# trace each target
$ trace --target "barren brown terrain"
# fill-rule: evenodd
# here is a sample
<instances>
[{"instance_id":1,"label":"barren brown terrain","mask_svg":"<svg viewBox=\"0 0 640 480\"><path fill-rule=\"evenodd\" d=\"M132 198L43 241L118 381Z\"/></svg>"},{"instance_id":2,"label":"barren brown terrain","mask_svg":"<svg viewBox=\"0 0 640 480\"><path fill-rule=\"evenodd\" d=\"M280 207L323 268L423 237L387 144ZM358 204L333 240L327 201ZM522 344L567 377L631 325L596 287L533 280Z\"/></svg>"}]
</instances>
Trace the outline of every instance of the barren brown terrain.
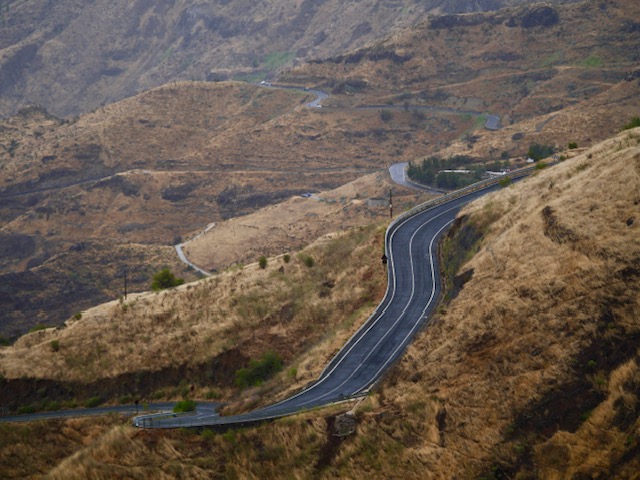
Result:
<instances>
[{"instance_id":1,"label":"barren brown terrain","mask_svg":"<svg viewBox=\"0 0 640 480\"><path fill-rule=\"evenodd\" d=\"M25 402L29 382L48 379L48 399L71 400L87 392L112 401L123 395L138 395L144 399L180 396L185 382L197 387L197 395L204 396L208 390L218 391L218 397L228 399L238 393L234 383L234 372L267 351L273 350L285 360L288 368L275 383L277 393L282 394L282 381L285 388L295 388L313 379L342 344L367 317L384 291L385 272L380 262L385 221L323 236L301 252L269 259L267 267L263 270L256 264L234 267L208 278L169 290L136 294L88 309L78 318L70 319L63 328L53 328L30 333L0 352L0 368L4 382L0 402L18 407L17 401ZM267 384L255 401L264 401L275 385ZM313 257L312 267L304 260Z\"/></svg>"},{"instance_id":2,"label":"barren brown terrain","mask_svg":"<svg viewBox=\"0 0 640 480\"><path fill-rule=\"evenodd\" d=\"M640 129L634 129L596 145L573 158L473 203L463 211L441 247L445 265L455 265L453 287L434 322L425 330L371 397L352 406L350 415L340 415L346 408L336 407L222 435L206 431L201 433L138 431L117 420L77 420L20 426L3 425L1 463L9 478L48 472L52 478L155 477L161 468L166 476L266 478L286 470L298 478L373 477L440 478L637 478L640 429L638 422L640 362L637 340L640 331L638 218L640 201ZM25 358L39 358L37 376L48 377L47 366L68 357L82 338L91 338L106 361L122 349L119 342L100 340L151 321L157 338L210 325L215 329L213 306L239 295L243 297L223 315L237 318L234 332L256 330L241 351L260 351L266 335L286 332L286 343L268 342L285 351L294 336L287 329L319 333L297 360L287 356L287 366L298 365L294 375L285 372L258 392L265 396L297 387L299 378L311 378L339 342L337 338L355 327L345 324L327 337L327 325L339 325L342 314L325 312L311 320L312 310L294 310L290 321L286 309L277 306L277 285L288 284L295 289L320 288L310 309L339 305L349 293L348 308L356 308L350 287L354 278L367 279L371 302L382 295L382 269L358 266L380 250L383 228L370 227L323 240L304 251L318 260L310 269L295 256L289 264L271 258L265 271L253 265L157 295L141 296L128 303L101 306L61 331L37 332L2 350L2 370L6 378L20 377ZM172 341L172 351L198 357L194 335ZM86 360L64 369L49 369L65 376L88 373ZM127 358L135 358L156 343L132 342ZM206 298L209 310L174 308L183 300L195 305ZM62 429L69 433L52 447L48 441ZM29 469L19 461L31 452L36 460ZM264 307L273 305L280 315L275 318ZM49 346L54 338L61 343L56 353ZM160 306L170 313L158 316ZM191 316L200 318L190 327ZM347 264L347 271L334 265Z\"/></svg>"},{"instance_id":3,"label":"barren brown terrain","mask_svg":"<svg viewBox=\"0 0 640 480\"><path fill-rule=\"evenodd\" d=\"M356 50L318 60L281 74L279 81L304 86L320 86L332 93L321 109L303 107L312 96L302 91L267 89L236 82L177 82L161 86L72 119L57 119L38 106L26 109L0 124L0 235L4 246L0 263L8 277L2 277L3 306L2 337L16 337L49 316L47 324L57 325L88 305L118 296L119 268L128 264L139 272L131 286L137 292L147 287L147 274L166 266L183 268L160 251L202 231L208 225L257 211L305 193L327 191L371 173L385 171L391 164L434 155L467 154L481 161L522 157L532 142L550 143L562 150L571 141L583 148L616 132L638 109L637 46L640 42L635 21L639 14L636 2L614 1L601 4L590 2L512 8L490 13L432 16L418 24L420 5L409 6L396 20L413 12L412 25ZM283 242L282 250L298 247L306 241L300 234L272 231L275 237L261 236L266 252L235 250L215 259L204 237L187 248L207 269L249 260L261 253L276 254L270 246ZM89 243L108 249L118 268L96 269L92 284L74 282L70 252ZM151 264L122 254L129 242L149 245ZM56 275L81 294L61 306ZM25 307L24 296L41 290L51 284L38 304L36 317ZM483 128L484 112L500 115L504 129L490 132ZM351 224L340 217L317 213L330 231ZM210 12L177 3L168 10L209 18ZM26 8L36 8L36 2L20 2L5 11L6 19ZM332 1L315 7L305 2L299 9L319 13L332 6ZM76 30L93 14L85 11L70 19ZM34 270L53 258L47 274L34 277ZM375 2L360 2L360 8L386 10ZM14 40L21 37L13 20L8 20Z\"/></svg>"},{"instance_id":4,"label":"barren brown terrain","mask_svg":"<svg viewBox=\"0 0 640 480\"><path fill-rule=\"evenodd\" d=\"M563 148L569 140L588 145L613 135L638 107L638 56L640 7L637 2L622 0L600 3L589 1L560 6L541 4L486 13L434 17L349 54L309 62L283 74L282 80L301 84L312 81L329 89L350 94L345 97L335 96L335 105L397 104L409 110L432 106L497 114L506 130L500 132L468 132L451 150L449 139L435 140L431 151L442 150L442 155L459 154L467 150L474 156L491 157L523 155L532 142L547 142ZM474 143L484 138L479 148L474 149Z\"/></svg>"},{"instance_id":5,"label":"barren brown terrain","mask_svg":"<svg viewBox=\"0 0 640 480\"><path fill-rule=\"evenodd\" d=\"M389 196L391 192L396 211L413 206L417 199L427 199L429 194L419 195L396 185L390 180L388 172L366 175L333 190L316 193L308 197L295 197L275 205L267 207L249 215L237 217L207 227L206 231L186 243L184 250L188 258L197 265L212 271L227 267L235 263L253 263L262 255L274 256L283 253L283 245L292 250L299 249L313 240L337 229L340 231L389 217Z\"/></svg>"},{"instance_id":6,"label":"barren brown terrain","mask_svg":"<svg viewBox=\"0 0 640 480\"><path fill-rule=\"evenodd\" d=\"M220 0L201 2L190 0L165 0L158 2L115 0L100 0L93 2L31 0L11 1L0 2L0 116L8 116L31 104L41 105L51 112L64 117L83 113L172 81L197 80L262 79L276 75L282 68L313 58L332 56L366 44L387 35L398 28L413 24L433 13L446 13L492 10L508 5L531 3L531 0L403 0L391 2L380 0L322 0L253 2Z\"/></svg>"},{"instance_id":7,"label":"barren brown terrain","mask_svg":"<svg viewBox=\"0 0 640 480\"><path fill-rule=\"evenodd\" d=\"M185 83L168 85L101 109L71 122L57 120L38 109L30 109L3 122L0 134L2 169L1 233L8 244L26 247L3 249L1 262L5 271L20 275L29 272L49 259L89 241L106 245L147 244L151 250L180 242L211 223L254 212L261 208L305 193L327 191L373 171L384 172L391 163L408 160L424 152L432 133L422 131L409 112L396 112L392 123L383 122L378 111L333 111L305 108L303 103L313 98L303 92L260 88L242 83ZM9 289L5 312L11 312L11 323L3 322L3 336L13 336L35 325L35 318L27 316L13 292ZM61 311L49 304L49 324L58 324L73 313L116 293L112 288ZM453 140L475 123L468 118L455 119L438 133ZM280 235L281 249L297 247L311 240L308 235L297 239ZM114 281L110 271L94 271L104 285ZM114 261L122 265L130 262L117 248L112 252ZM148 271L176 264L177 259L143 267ZM232 261L245 261L253 252L238 251ZM148 285L142 278L130 285L138 291ZM27 292L38 286L26 279L20 283ZM343 222L338 215L329 230L339 229ZM66 277L72 265L57 262Z\"/></svg>"}]
</instances>

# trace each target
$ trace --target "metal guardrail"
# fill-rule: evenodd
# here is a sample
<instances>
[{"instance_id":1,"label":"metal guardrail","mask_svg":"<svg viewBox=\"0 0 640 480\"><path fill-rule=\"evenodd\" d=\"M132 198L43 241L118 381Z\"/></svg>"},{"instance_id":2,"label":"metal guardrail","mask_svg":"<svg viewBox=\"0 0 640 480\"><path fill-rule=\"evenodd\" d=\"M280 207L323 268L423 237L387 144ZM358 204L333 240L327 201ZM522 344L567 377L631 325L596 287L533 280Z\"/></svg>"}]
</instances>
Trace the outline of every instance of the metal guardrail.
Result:
<instances>
[{"instance_id":1,"label":"metal guardrail","mask_svg":"<svg viewBox=\"0 0 640 480\"><path fill-rule=\"evenodd\" d=\"M153 414L145 414L137 416L132 419L132 422L134 426L145 428L152 428L155 422L162 422L162 420L170 419L179 417L190 416L194 416L196 412L161 412Z\"/></svg>"}]
</instances>

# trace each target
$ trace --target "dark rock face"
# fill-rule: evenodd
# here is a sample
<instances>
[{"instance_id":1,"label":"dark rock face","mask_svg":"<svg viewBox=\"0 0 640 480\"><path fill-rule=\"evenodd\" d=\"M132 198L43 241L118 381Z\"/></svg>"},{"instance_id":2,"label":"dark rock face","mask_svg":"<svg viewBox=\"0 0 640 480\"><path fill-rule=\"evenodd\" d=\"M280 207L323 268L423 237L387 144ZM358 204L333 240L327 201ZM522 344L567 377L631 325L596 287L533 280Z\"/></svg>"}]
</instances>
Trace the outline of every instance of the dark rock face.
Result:
<instances>
[{"instance_id":1,"label":"dark rock face","mask_svg":"<svg viewBox=\"0 0 640 480\"><path fill-rule=\"evenodd\" d=\"M548 6L540 6L522 16L520 20L520 25L522 28L545 27L550 27L558 23L560 19L558 12L554 9Z\"/></svg>"},{"instance_id":2,"label":"dark rock face","mask_svg":"<svg viewBox=\"0 0 640 480\"><path fill-rule=\"evenodd\" d=\"M31 236L20 234L0 234L0 258L5 258L5 257L17 259L27 258L35 252L36 248L36 243L33 237Z\"/></svg>"}]
</instances>

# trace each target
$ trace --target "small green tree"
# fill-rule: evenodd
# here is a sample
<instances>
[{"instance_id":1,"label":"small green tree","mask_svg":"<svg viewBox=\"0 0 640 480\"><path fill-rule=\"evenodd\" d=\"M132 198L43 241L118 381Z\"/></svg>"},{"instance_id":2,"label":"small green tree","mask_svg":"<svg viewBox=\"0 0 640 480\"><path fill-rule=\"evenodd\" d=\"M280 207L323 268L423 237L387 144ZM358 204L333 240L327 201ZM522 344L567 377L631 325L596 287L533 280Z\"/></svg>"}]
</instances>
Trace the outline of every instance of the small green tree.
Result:
<instances>
[{"instance_id":1,"label":"small green tree","mask_svg":"<svg viewBox=\"0 0 640 480\"><path fill-rule=\"evenodd\" d=\"M530 145L527 155L534 160L537 161L550 156L554 153L554 147L549 145L544 145L535 143Z\"/></svg>"},{"instance_id":2,"label":"small green tree","mask_svg":"<svg viewBox=\"0 0 640 480\"><path fill-rule=\"evenodd\" d=\"M171 272L169 268L165 268L154 274L152 283L151 287L154 291L158 291L164 289L175 287L184 284L184 279L175 277L175 275Z\"/></svg>"},{"instance_id":3,"label":"small green tree","mask_svg":"<svg viewBox=\"0 0 640 480\"><path fill-rule=\"evenodd\" d=\"M259 266L261 269L265 269L267 265L267 259L265 256L261 256L259 259Z\"/></svg>"},{"instance_id":4,"label":"small green tree","mask_svg":"<svg viewBox=\"0 0 640 480\"><path fill-rule=\"evenodd\" d=\"M578 146L577 142L569 142L568 144L568 148L570 149L574 149L578 148Z\"/></svg>"}]
</instances>

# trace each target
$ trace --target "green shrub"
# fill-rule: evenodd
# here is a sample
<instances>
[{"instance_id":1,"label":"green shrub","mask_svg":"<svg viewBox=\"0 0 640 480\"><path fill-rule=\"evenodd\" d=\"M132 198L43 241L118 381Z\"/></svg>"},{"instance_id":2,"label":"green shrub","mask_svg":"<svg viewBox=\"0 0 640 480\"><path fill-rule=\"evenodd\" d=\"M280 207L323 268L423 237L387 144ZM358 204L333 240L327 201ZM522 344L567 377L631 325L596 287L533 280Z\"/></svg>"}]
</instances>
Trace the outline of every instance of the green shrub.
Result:
<instances>
[{"instance_id":1,"label":"green shrub","mask_svg":"<svg viewBox=\"0 0 640 480\"><path fill-rule=\"evenodd\" d=\"M59 401L51 400L45 404L44 409L48 411L56 411L61 409L61 405Z\"/></svg>"},{"instance_id":2,"label":"green shrub","mask_svg":"<svg viewBox=\"0 0 640 480\"><path fill-rule=\"evenodd\" d=\"M246 388L250 386L257 386L273 376L283 369L283 362L281 357L273 351L268 351L261 356L259 360L251 360L248 367L240 369L235 372L236 384L241 388Z\"/></svg>"},{"instance_id":3,"label":"green shrub","mask_svg":"<svg viewBox=\"0 0 640 480\"><path fill-rule=\"evenodd\" d=\"M50 344L53 352L58 352L60 347L59 341L57 340L52 340Z\"/></svg>"},{"instance_id":4,"label":"green shrub","mask_svg":"<svg viewBox=\"0 0 640 480\"><path fill-rule=\"evenodd\" d=\"M261 269L265 269L267 265L267 259L265 256L261 256L259 259L259 266Z\"/></svg>"},{"instance_id":5,"label":"green shrub","mask_svg":"<svg viewBox=\"0 0 640 480\"><path fill-rule=\"evenodd\" d=\"M226 431L222 436L224 440L232 444L235 444L237 440L236 430L231 429L231 430Z\"/></svg>"},{"instance_id":6,"label":"green shrub","mask_svg":"<svg viewBox=\"0 0 640 480\"><path fill-rule=\"evenodd\" d=\"M309 268L313 267L315 263L313 257L304 254L300 254L299 257L300 259L303 263L305 265Z\"/></svg>"},{"instance_id":7,"label":"green shrub","mask_svg":"<svg viewBox=\"0 0 640 480\"><path fill-rule=\"evenodd\" d=\"M102 403L102 399L98 396L94 396L85 401L84 406L86 408L94 408L98 406Z\"/></svg>"},{"instance_id":8,"label":"green shrub","mask_svg":"<svg viewBox=\"0 0 640 480\"><path fill-rule=\"evenodd\" d=\"M36 407L32 404L33 405L22 406L18 407L17 412L19 414L30 414L35 413L36 409Z\"/></svg>"},{"instance_id":9,"label":"green shrub","mask_svg":"<svg viewBox=\"0 0 640 480\"><path fill-rule=\"evenodd\" d=\"M150 395L151 399L156 400L157 400L161 399L165 397L165 392L162 390L156 390Z\"/></svg>"},{"instance_id":10,"label":"green shrub","mask_svg":"<svg viewBox=\"0 0 640 480\"><path fill-rule=\"evenodd\" d=\"M10 345L10 340L7 338L3 336L0 336L0 346L6 346Z\"/></svg>"},{"instance_id":11,"label":"green shrub","mask_svg":"<svg viewBox=\"0 0 640 480\"><path fill-rule=\"evenodd\" d=\"M631 120L630 122L623 126L623 130L626 130L638 127L640 126L640 116L634 116Z\"/></svg>"},{"instance_id":12,"label":"green shrub","mask_svg":"<svg viewBox=\"0 0 640 480\"><path fill-rule=\"evenodd\" d=\"M541 170L548 166L547 165L545 162L537 162L536 164L536 168L537 170Z\"/></svg>"},{"instance_id":13,"label":"green shrub","mask_svg":"<svg viewBox=\"0 0 640 480\"><path fill-rule=\"evenodd\" d=\"M47 329L47 328L51 328L49 326L41 324L39 324L29 329L29 333L35 332Z\"/></svg>"},{"instance_id":14,"label":"green shrub","mask_svg":"<svg viewBox=\"0 0 640 480\"><path fill-rule=\"evenodd\" d=\"M283 259L285 263L289 263L291 258L289 254L285 254L283 257Z\"/></svg>"},{"instance_id":15,"label":"green shrub","mask_svg":"<svg viewBox=\"0 0 640 480\"><path fill-rule=\"evenodd\" d=\"M212 441L214 439L215 435L215 434L212 430L208 429L204 429L201 434L203 439L204 440L208 442Z\"/></svg>"},{"instance_id":16,"label":"green shrub","mask_svg":"<svg viewBox=\"0 0 640 480\"><path fill-rule=\"evenodd\" d=\"M508 187L511 183L512 182L510 177L504 177L499 180L499 185L503 188L504 188Z\"/></svg>"},{"instance_id":17,"label":"green shrub","mask_svg":"<svg viewBox=\"0 0 640 480\"><path fill-rule=\"evenodd\" d=\"M577 142L569 142L568 144L568 148L570 149L574 149L578 148L578 146Z\"/></svg>"},{"instance_id":18,"label":"green shrub","mask_svg":"<svg viewBox=\"0 0 640 480\"><path fill-rule=\"evenodd\" d=\"M393 115L391 111L387 110L382 110L380 113L380 117L382 121L386 123L392 120L393 119Z\"/></svg>"},{"instance_id":19,"label":"green shrub","mask_svg":"<svg viewBox=\"0 0 640 480\"><path fill-rule=\"evenodd\" d=\"M175 277L175 275L167 268L165 268L154 274L152 283L151 287L154 291L158 291L164 289L175 287L184 284L184 279Z\"/></svg>"},{"instance_id":20,"label":"green shrub","mask_svg":"<svg viewBox=\"0 0 640 480\"><path fill-rule=\"evenodd\" d=\"M205 398L210 400L212 399L216 399L220 398L221 395L220 394L217 390L213 389L209 389L205 395Z\"/></svg>"},{"instance_id":21,"label":"green shrub","mask_svg":"<svg viewBox=\"0 0 640 480\"><path fill-rule=\"evenodd\" d=\"M82 317L82 312L77 312L74 316L73 318L76 320L80 320Z\"/></svg>"},{"instance_id":22,"label":"green shrub","mask_svg":"<svg viewBox=\"0 0 640 480\"><path fill-rule=\"evenodd\" d=\"M176 404L173 408L173 412L176 413L180 413L191 412L196 410L196 403L192 400L188 399L177 402Z\"/></svg>"}]
</instances>

